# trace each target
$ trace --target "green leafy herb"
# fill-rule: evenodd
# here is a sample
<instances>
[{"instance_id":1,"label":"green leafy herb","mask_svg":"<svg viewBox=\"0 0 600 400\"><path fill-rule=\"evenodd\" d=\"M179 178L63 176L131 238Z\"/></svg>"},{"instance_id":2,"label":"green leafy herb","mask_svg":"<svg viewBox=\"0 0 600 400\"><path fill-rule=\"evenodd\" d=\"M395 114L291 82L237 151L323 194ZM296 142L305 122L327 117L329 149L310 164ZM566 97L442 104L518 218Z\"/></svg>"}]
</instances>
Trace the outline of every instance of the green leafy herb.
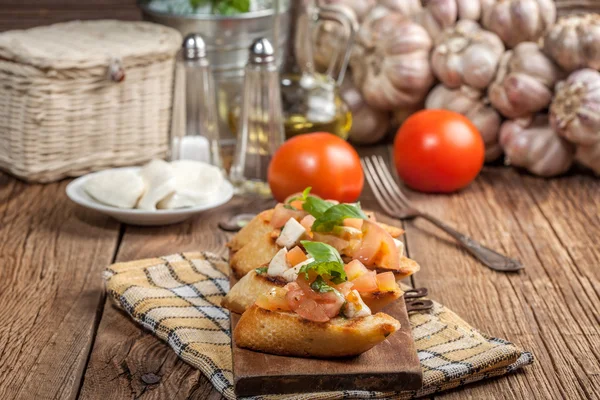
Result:
<instances>
[{"instance_id":1,"label":"green leafy herb","mask_svg":"<svg viewBox=\"0 0 600 400\"><path fill-rule=\"evenodd\" d=\"M263 274L267 272L268 268L269 267L260 267L255 269L256 273L260 275L261 274Z\"/></svg>"},{"instance_id":2,"label":"green leafy herb","mask_svg":"<svg viewBox=\"0 0 600 400\"><path fill-rule=\"evenodd\" d=\"M312 231L317 232L331 232L335 226L339 226L343 224L343 219L352 218L368 219L366 215L362 211L358 202L356 205L346 204L338 204L330 207L319 217L313 222Z\"/></svg>"},{"instance_id":3,"label":"green leafy herb","mask_svg":"<svg viewBox=\"0 0 600 400\"><path fill-rule=\"evenodd\" d=\"M329 286L321 276L318 276L315 280L311 285L311 287L315 292L322 293L330 292L335 290L333 287Z\"/></svg>"},{"instance_id":4,"label":"green leafy herb","mask_svg":"<svg viewBox=\"0 0 600 400\"><path fill-rule=\"evenodd\" d=\"M315 261L303 266L298 273L304 273L307 280L308 278L308 272L312 270L319 276L325 277L337 284L341 283L347 280L343 262L337 250L331 246L324 243L319 242L301 241L301 243L308 253Z\"/></svg>"},{"instance_id":5,"label":"green leafy herb","mask_svg":"<svg viewBox=\"0 0 600 400\"><path fill-rule=\"evenodd\" d=\"M303 205L303 209L316 218L320 218L326 211L334 205L334 204L316 197L312 196L308 196Z\"/></svg>"},{"instance_id":6,"label":"green leafy herb","mask_svg":"<svg viewBox=\"0 0 600 400\"><path fill-rule=\"evenodd\" d=\"M296 210L297 209L292 206L291 207L291 203L297 200L299 200L306 201L309 194L312 188L313 187L306 187L300 196L295 196L291 198L284 204L284 208L292 210Z\"/></svg>"}]
</instances>

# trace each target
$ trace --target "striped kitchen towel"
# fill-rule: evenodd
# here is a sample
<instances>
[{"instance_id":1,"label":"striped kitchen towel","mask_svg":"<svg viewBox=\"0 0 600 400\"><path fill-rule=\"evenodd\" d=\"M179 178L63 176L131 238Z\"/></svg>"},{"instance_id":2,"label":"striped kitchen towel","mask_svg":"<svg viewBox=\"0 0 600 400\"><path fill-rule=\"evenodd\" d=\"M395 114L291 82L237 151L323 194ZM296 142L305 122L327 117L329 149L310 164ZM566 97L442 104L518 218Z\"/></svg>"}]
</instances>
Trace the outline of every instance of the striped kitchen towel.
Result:
<instances>
[{"instance_id":1,"label":"striped kitchen towel","mask_svg":"<svg viewBox=\"0 0 600 400\"><path fill-rule=\"evenodd\" d=\"M105 275L108 293L115 303L141 325L169 344L181 358L204 373L219 392L229 399L235 399L233 384L230 323L228 311L219 305L229 288L228 267L226 260L208 252L178 254L164 257L114 264L106 270ZM484 335L476 330L447 308L434 302L434 308L428 312L410 314L411 326L423 372L423 386L420 390L407 392L384 392L349 391L291 395L273 395L256 397L256 399L325 399L362 398L408 399L425 396L484 379L509 373L533 362L532 354L521 350L509 342Z\"/></svg>"}]
</instances>

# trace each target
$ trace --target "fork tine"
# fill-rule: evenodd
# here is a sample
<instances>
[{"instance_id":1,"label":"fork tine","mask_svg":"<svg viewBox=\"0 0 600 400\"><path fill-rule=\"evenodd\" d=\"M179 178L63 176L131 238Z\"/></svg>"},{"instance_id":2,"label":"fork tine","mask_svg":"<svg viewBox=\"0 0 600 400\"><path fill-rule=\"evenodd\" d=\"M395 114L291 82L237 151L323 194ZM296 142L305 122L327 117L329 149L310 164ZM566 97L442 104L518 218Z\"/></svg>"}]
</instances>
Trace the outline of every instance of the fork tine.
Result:
<instances>
[{"instance_id":1,"label":"fork tine","mask_svg":"<svg viewBox=\"0 0 600 400\"><path fill-rule=\"evenodd\" d=\"M401 202L397 201L394 194L388 187L385 181L382 180L381 175L380 168L376 165L373 157L369 158L371 159L367 159L367 165L369 166L371 174L372 175L379 190L382 194L382 196L386 201L389 208L396 214L404 208Z\"/></svg>"},{"instance_id":2,"label":"fork tine","mask_svg":"<svg viewBox=\"0 0 600 400\"><path fill-rule=\"evenodd\" d=\"M371 164L369 159L364 158L360 160L362 166L365 173L365 176L373 192L376 199L380 206L384 209L387 214L393 215L394 211L385 200L384 197L380 191L379 185L376 184L375 179L379 179L373 173Z\"/></svg>"},{"instance_id":3,"label":"fork tine","mask_svg":"<svg viewBox=\"0 0 600 400\"><path fill-rule=\"evenodd\" d=\"M398 198L403 202L406 207L411 207L412 209L412 204L405 194L400 190L399 186L391 174L385 162L381 156L377 156L376 158L380 168L381 174L383 179L387 181L389 187Z\"/></svg>"}]
</instances>

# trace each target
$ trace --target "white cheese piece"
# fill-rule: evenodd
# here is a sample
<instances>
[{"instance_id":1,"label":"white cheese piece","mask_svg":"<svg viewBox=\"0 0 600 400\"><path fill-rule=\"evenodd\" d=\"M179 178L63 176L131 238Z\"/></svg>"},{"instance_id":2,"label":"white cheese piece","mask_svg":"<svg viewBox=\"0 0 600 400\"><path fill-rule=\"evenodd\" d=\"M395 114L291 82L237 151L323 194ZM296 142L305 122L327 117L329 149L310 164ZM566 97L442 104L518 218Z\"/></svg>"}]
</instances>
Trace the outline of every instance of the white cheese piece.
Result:
<instances>
[{"instance_id":1,"label":"white cheese piece","mask_svg":"<svg viewBox=\"0 0 600 400\"><path fill-rule=\"evenodd\" d=\"M215 197L222 186L224 180L223 175L220 169L209 164L197 161L187 160L178 160L171 163L174 176L174 192L159 202L157 206L158 209L172 209L196 206L210 201Z\"/></svg>"},{"instance_id":2,"label":"white cheese piece","mask_svg":"<svg viewBox=\"0 0 600 400\"><path fill-rule=\"evenodd\" d=\"M293 282L297 279L300 272L300 270L303 266L311 263L316 260L313 259L315 258L308 258L308 259L285 271L281 276L288 282Z\"/></svg>"},{"instance_id":3,"label":"white cheese piece","mask_svg":"<svg viewBox=\"0 0 600 400\"><path fill-rule=\"evenodd\" d=\"M287 249L284 247L275 255L269 264L267 271L267 275L272 276L281 276L289 267L286 257L287 253Z\"/></svg>"},{"instance_id":4,"label":"white cheese piece","mask_svg":"<svg viewBox=\"0 0 600 400\"><path fill-rule=\"evenodd\" d=\"M145 189L145 185L143 180L138 173L128 170L110 170L94 175L85 182L84 189L91 197L100 202L107 205L125 209L130 209L135 207L139 199L143 194Z\"/></svg>"},{"instance_id":5,"label":"white cheese piece","mask_svg":"<svg viewBox=\"0 0 600 400\"><path fill-rule=\"evenodd\" d=\"M404 254L404 245L401 241L394 238L395 239L393 239L399 254L399 256L403 256Z\"/></svg>"},{"instance_id":6,"label":"white cheese piece","mask_svg":"<svg viewBox=\"0 0 600 400\"><path fill-rule=\"evenodd\" d=\"M370 316L372 313L370 309L363 301L358 291L354 288L346 297L346 302L343 307L343 311L345 316L349 318L356 318Z\"/></svg>"},{"instance_id":7,"label":"white cheese piece","mask_svg":"<svg viewBox=\"0 0 600 400\"><path fill-rule=\"evenodd\" d=\"M277 246L285 247L289 249L299 244L300 240L306 232L305 228L294 218L290 218L285 224L279 237L276 241Z\"/></svg>"},{"instance_id":8,"label":"white cheese piece","mask_svg":"<svg viewBox=\"0 0 600 400\"><path fill-rule=\"evenodd\" d=\"M141 169L140 174L144 181L146 186L146 191L138 203L137 208L147 210L156 210L156 204L171 194L175 191L175 176L173 168L169 163L155 158Z\"/></svg>"}]
</instances>

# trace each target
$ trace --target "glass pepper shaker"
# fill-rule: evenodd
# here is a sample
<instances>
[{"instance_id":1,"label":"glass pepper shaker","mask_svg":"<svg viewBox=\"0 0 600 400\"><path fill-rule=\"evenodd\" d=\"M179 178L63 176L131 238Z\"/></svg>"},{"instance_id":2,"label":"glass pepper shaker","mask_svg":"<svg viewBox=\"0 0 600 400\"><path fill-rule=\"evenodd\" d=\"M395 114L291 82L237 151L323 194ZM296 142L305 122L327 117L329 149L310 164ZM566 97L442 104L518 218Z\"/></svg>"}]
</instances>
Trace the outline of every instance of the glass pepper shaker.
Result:
<instances>
[{"instance_id":1,"label":"glass pepper shaker","mask_svg":"<svg viewBox=\"0 0 600 400\"><path fill-rule=\"evenodd\" d=\"M216 89L211 67L206 52L206 45L201 35L193 33L186 36L183 42L181 55L177 65L175 94L179 99L174 99L178 110L174 110L174 119L183 120L183 126L175 129L176 133L172 138L172 147L171 156L172 160L183 159L188 159L205 162L223 169L220 152Z\"/></svg>"},{"instance_id":2,"label":"glass pepper shaker","mask_svg":"<svg viewBox=\"0 0 600 400\"><path fill-rule=\"evenodd\" d=\"M251 193L263 195L270 195L270 190L267 183L267 169L272 156L277 149L285 141L282 112L279 76L272 44L266 39L261 38L254 41L250 47L249 59L245 69L241 113L237 131L237 139L233 164L230 171L230 179L236 188L238 193Z\"/></svg>"}]
</instances>

